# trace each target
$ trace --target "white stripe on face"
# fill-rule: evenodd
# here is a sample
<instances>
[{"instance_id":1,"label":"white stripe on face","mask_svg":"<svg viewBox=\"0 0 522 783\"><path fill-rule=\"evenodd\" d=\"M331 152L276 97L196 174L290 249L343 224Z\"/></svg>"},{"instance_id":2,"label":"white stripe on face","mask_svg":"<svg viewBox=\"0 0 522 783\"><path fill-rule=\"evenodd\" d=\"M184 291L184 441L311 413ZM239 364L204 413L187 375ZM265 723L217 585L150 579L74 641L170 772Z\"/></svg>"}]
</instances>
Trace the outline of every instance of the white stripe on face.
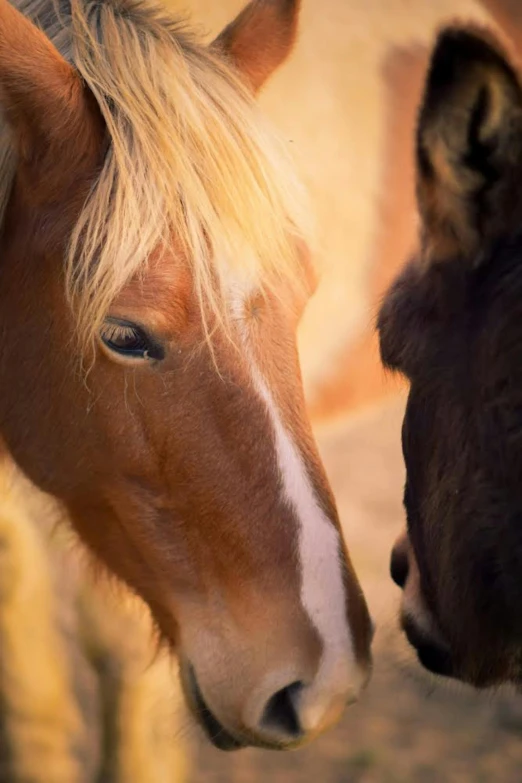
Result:
<instances>
[{"instance_id":1,"label":"white stripe on face","mask_svg":"<svg viewBox=\"0 0 522 783\"><path fill-rule=\"evenodd\" d=\"M302 691L299 712L303 730L311 731L320 724L334 697L344 693L348 699L359 692L366 677L355 660L354 649L346 613L346 597L343 576L339 533L320 506L306 470L302 457L284 425L272 395L268 387L245 345L255 389L265 405L273 427L277 461L287 502L295 512L299 525L299 553L301 569L301 602L322 642L323 650L319 669L313 683Z\"/></svg>"}]
</instances>

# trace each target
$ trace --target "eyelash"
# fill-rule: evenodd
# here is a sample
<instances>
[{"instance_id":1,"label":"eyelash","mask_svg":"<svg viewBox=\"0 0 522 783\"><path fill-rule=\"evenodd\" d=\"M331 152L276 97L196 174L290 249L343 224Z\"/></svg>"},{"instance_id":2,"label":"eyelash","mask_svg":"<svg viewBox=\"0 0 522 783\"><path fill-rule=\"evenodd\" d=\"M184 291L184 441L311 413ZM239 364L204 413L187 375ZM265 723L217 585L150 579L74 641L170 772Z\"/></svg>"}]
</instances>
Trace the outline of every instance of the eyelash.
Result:
<instances>
[{"instance_id":1,"label":"eyelash","mask_svg":"<svg viewBox=\"0 0 522 783\"><path fill-rule=\"evenodd\" d=\"M147 335L143 328L130 322L107 318L101 330L100 336L105 346L110 350L119 355L138 360L143 359L160 360L164 358L164 351L161 345Z\"/></svg>"}]
</instances>

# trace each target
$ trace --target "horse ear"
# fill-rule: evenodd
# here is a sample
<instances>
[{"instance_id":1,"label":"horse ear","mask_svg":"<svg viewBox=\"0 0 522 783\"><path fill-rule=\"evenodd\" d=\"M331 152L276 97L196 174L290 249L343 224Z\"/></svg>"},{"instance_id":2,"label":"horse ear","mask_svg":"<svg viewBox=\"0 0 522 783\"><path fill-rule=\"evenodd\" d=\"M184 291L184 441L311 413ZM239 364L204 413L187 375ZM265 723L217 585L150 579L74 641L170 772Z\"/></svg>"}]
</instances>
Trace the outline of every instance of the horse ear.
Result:
<instances>
[{"instance_id":1,"label":"horse ear","mask_svg":"<svg viewBox=\"0 0 522 783\"><path fill-rule=\"evenodd\" d=\"M77 164L86 156L92 146L92 128L95 116L99 120L93 97L84 85L78 72L64 60L45 35L6 0L0 0L0 105L11 129L20 164L37 176L40 184L44 176L51 176L53 167L64 175L72 168L77 172Z\"/></svg>"},{"instance_id":2,"label":"horse ear","mask_svg":"<svg viewBox=\"0 0 522 783\"><path fill-rule=\"evenodd\" d=\"M463 255L478 260L481 252L491 241L518 226L522 204L522 88L517 74L496 40L489 32L473 28L450 27L440 33L431 62L418 126L417 139L418 198L426 245L432 258L446 258L453 255Z\"/></svg>"},{"instance_id":3,"label":"horse ear","mask_svg":"<svg viewBox=\"0 0 522 783\"><path fill-rule=\"evenodd\" d=\"M269 77L287 59L296 41L301 0L252 0L233 22L225 28L213 44L223 51L234 64L255 92L259 91Z\"/></svg>"}]
</instances>

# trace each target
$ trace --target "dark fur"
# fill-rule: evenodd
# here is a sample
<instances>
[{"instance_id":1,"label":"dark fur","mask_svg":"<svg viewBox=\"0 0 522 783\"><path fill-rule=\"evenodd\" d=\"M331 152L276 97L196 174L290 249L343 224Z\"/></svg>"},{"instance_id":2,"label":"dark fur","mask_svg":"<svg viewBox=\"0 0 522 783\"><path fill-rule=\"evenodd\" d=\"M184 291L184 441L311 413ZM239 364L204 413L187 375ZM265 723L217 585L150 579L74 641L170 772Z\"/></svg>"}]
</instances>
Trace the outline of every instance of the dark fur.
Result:
<instances>
[{"instance_id":1,"label":"dark fur","mask_svg":"<svg viewBox=\"0 0 522 783\"><path fill-rule=\"evenodd\" d=\"M418 133L419 202L423 223L423 246L419 258L410 263L393 285L378 316L383 364L406 375L411 383L403 430L403 447L407 471L405 498L409 536L419 568L423 597L451 651L455 675L478 685L522 680L522 154L521 92L517 75L487 35L455 28L441 35L432 62ZM463 187L456 202L433 162L427 139L446 139L450 172ZM498 82L506 98L496 131L484 141L480 127L490 111L488 86ZM466 118L467 132L456 126ZM429 133L436 122L439 134ZM446 254L432 251L444 247Z\"/></svg>"}]
</instances>

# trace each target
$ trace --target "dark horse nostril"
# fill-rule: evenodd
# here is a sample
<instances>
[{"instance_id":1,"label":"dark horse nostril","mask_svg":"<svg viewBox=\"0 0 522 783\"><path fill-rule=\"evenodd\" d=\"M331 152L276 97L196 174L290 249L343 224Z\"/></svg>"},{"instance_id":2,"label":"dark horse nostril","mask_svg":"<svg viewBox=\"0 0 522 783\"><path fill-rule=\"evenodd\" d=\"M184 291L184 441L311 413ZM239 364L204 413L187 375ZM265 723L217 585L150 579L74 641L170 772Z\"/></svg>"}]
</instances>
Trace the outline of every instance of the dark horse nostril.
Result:
<instances>
[{"instance_id":1,"label":"dark horse nostril","mask_svg":"<svg viewBox=\"0 0 522 783\"><path fill-rule=\"evenodd\" d=\"M404 587L408 578L409 568L409 563L407 551L402 548L395 547L392 552L390 566L390 572L393 580L402 590Z\"/></svg>"},{"instance_id":2,"label":"dark horse nostril","mask_svg":"<svg viewBox=\"0 0 522 783\"><path fill-rule=\"evenodd\" d=\"M284 736L285 739L298 739L302 734L302 730L297 712L296 705L297 697L303 686L301 682L295 682L290 685L276 692L269 700L265 708L261 721L261 728Z\"/></svg>"}]
</instances>

